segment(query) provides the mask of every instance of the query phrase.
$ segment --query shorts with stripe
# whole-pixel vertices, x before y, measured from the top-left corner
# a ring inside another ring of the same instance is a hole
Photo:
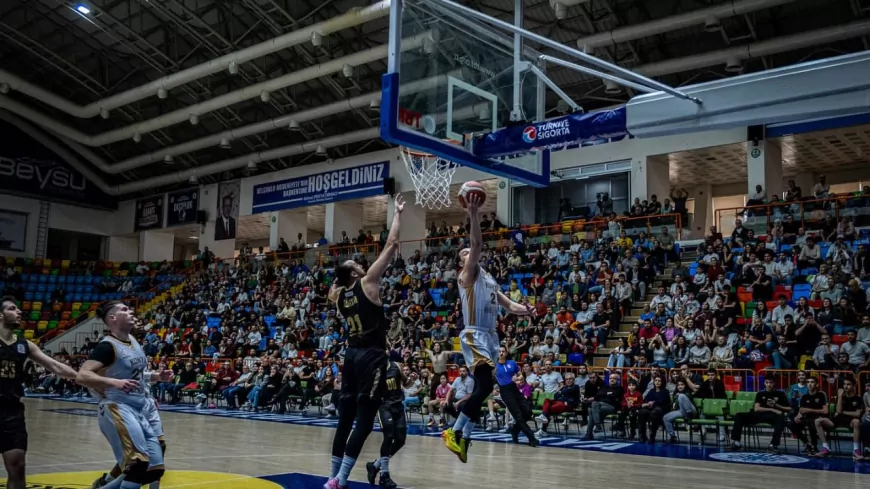
[[[479,365],[485,364],[495,367],[495,362],[498,357],[500,344],[497,332],[493,329],[482,329],[471,326],[466,326],[459,335],[460,341],[460,347],[467,367],[472,370]]]
[[[105,400],[99,403],[98,412],[98,424],[101,431],[109,443],[119,467],[125,469],[135,462],[144,462],[148,464],[149,468],[163,465],[163,455],[158,438],[148,418],[146,418],[147,409],[138,409],[125,404]]]
[[[155,436],[162,438],[164,434],[162,423],[159,412],[159,409],[156,400],[149,398],[148,403],[143,410],[143,414],[151,429]]]

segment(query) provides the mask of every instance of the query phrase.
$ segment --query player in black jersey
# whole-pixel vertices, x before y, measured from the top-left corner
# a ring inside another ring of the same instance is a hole
[[[815,455],[817,450],[818,438],[817,432],[815,426],[815,419],[828,415],[828,400],[826,394],[818,389],[818,380],[814,377],[807,378],[808,393],[800,397],[798,412],[797,414],[789,425],[789,430],[796,435],[801,442],[805,444],[804,453],[808,455]],[[808,441],[805,431],[806,428],[809,432],[810,437]]]
[[[25,489],[25,463],[28,440],[24,412],[24,406],[20,400],[23,396],[24,368],[26,361],[30,360],[44,367],[47,371],[67,379],[76,379],[76,373],[72,368],[47,356],[35,345],[26,339],[18,337],[12,332],[20,327],[21,313],[14,297],[6,296],[0,298],[1,313],[0,317],[0,449],[7,472],[7,489]]]
[[[391,478],[389,474],[389,461],[405,444],[407,436],[407,428],[404,404],[404,393],[403,386],[409,374],[409,367],[401,365],[395,362],[389,362],[386,374],[386,389],[381,406],[378,412],[378,418],[383,434],[383,440],[380,450],[380,457],[377,461],[366,464],[368,479],[371,485],[375,485],[375,480],[380,472],[379,484],[381,488],[396,489],[397,485]]]
[[[858,461],[863,460],[860,444],[860,422],[863,412],[863,401],[856,388],[857,384],[856,380],[847,376],[843,381],[843,387],[838,392],[834,417],[823,416],[816,419],[815,424],[819,438],[822,442],[822,447],[817,456],[826,457],[831,454],[827,441],[827,431],[836,428],[847,428],[852,430],[853,440],[853,460]]]
[[[401,196],[396,196],[393,222],[384,249],[367,271],[351,260],[336,266],[336,277],[327,297],[336,304],[347,325],[347,346],[342,371],[342,382],[339,397],[339,418],[332,449],[330,478],[325,485],[325,489],[340,489],[347,486],[347,479],[368,436],[372,431],[385,383],[387,332],[389,324],[385,316],[380,295],[380,282],[399,246],[400,217],[405,204]]]

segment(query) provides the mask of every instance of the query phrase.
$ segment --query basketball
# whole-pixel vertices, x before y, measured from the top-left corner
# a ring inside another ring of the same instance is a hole
[[[476,194],[479,200],[479,205],[482,205],[486,199],[486,194],[483,185],[475,181],[470,181],[463,184],[458,193],[458,198],[460,203],[463,208],[467,208],[466,197],[473,193]]]

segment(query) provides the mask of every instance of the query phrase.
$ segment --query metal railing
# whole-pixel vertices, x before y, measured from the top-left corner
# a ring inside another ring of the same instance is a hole
[[[612,237],[608,225],[610,220],[598,217],[588,219],[567,219],[551,225],[524,225],[519,228],[526,238],[526,245],[554,242],[567,247],[573,243],[573,237],[582,240],[595,240],[600,232],[603,237]],[[666,228],[676,242],[682,238],[682,217],[679,213],[631,217],[618,217],[614,220],[619,223],[621,230],[625,230],[628,237],[635,238],[644,231],[648,237],[658,237],[661,228]],[[418,240],[405,240],[401,242],[403,250],[417,250],[427,253],[455,251],[468,243],[469,238],[467,234],[462,235],[432,236]],[[488,231],[483,233],[484,243],[492,249],[512,248],[514,229],[503,228],[497,231]]]
[[[725,236],[729,236],[735,228],[735,223],[738,218],[743,221],[743,226],[754,231],[756,235],[766,235],[777,219],[782,219],[784,223],[789,214],[808,232],[815,230],[814,225],[818,223],[820,228],[826,217],[833,216],[837,222],[844,216],[853,216],[865,214],[870,214],[870,195],[843,195],[822,199],[804,200],[789,202],[782,202],[719,209],[715,211],[715,219],[717,230]],[[869,209],[862,213],[861,209]]]

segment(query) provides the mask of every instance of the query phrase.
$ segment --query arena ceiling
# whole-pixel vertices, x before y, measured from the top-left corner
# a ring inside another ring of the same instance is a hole
[[[2,0],[0,6],[0,68],[77,106],[84,106],[234,52],[372,4],[371,0],[94,0],[79,2],[58,0]],[[702,82],[866,49],[870,23],[864,19],[870,5],[869,0],[567,0],[558,18],[549,0],[525,0],[526,28],[571,46],[593,39],[595,55],[677,86]],[[299,130],[280,128],[237,138],[226,144],[201,145],[164,161],[164,149],[242,127],[378,91],[386,60],[380,59],[356,66],[348,76],[341,70],[219,107],[196,118],[89,148],[61,139],[75,153],[90,152],[93,158],[82,157],[93,173],[127,198],[188,186],[187,179],[172,176],[235,158],[243,167],[214,169],[196,175],[200,184],[303,165],[324,165],[326,156],[314,154],[317,141],[353,133],[369,136],[327,148],[328,157],[339,158],[389,147],[377,139],[378,113],[367,108],[353,109],[299,124]],[[387,44],[388,18],[382,17],[326,35],[318,43],[306,42],[213,73],[160,94],[148,96],[101,114],[72,115],[47,103],[47,98],[28,96],[12,88],[2,98],[91,137],[130,126],[181,112],[195,104],[205,103],[279,77]],[[632,92],[609,93],[602,81],[553,66],[548,73],[586,111],[621,104],[632,96]],[[751,3],[757,6],[739,15],[704,16],[684,26],[674,16],[732,4],[743,6]],[[513,0],[462,0],[478,10],[508,20],[512,18]],[[297,154],[246,166],[246,155],[301,144]],[[548,94],[548,109],[556,108],[557,97]],[[600,42],[602,33],[612,32],[611,41]]]

